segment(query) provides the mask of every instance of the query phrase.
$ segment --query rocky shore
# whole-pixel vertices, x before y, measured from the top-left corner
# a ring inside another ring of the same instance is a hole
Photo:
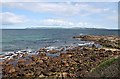
[[[96,43],[91,45],[93,46],[87,46],[65,47],[68,49],[63,48],[57,49],[53,49],[49,50],[46,48],[42,48],[38,51],[33,54],[23,53],[15,53],[17,54],[11,57],[13,58],[6,59],[0,64],[2,67],[2,79],[22,79],[20,78],[27,79],[43,79],[41,78],[50,79],[52,78],[56,79],[60,78],[61,79],[65,78],[63,79],[69,78],[67,79],[75,78],[88,77],[92,77],[92,75],[90,75],[91,71],[97,67],[103,62],[112,58],[118,58],[120,55],[120,45],[118,41],[120,41],[120,37],[116,36],[94,36],[90,35],[86,36],[77,36],[72,38],[79,38],[82,40],[87,41],[91,41]],[[103,46],[99,48],[98,48],[94,45],[96,44],[99,44]],[[111,77],[115,77],[119,75],[115,75]]]
[[[90,41],[94,41],[96,43],[100,44],[105,47],[112,48],[120,49],[120,36],[97,36],[90,35],[86,36],[75,36],[72,38],[78,38],[82,40]]]

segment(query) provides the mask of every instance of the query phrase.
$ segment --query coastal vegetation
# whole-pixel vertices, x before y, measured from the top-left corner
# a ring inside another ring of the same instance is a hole
[[[120,56],[116,56],[116,57],[111,58],[105,61],[104,61],[95,68],[91,69],[91,73],[90,71],[89,76],[92,76],[97,77],[95,76],[100,77],[105,77],[103,78],[108,77],[112,77],[110,76],[114,77],[112,76],[117,77],[119,77],[119,68]]]

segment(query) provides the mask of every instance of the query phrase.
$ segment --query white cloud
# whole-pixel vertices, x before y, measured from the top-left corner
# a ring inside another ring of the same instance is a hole
[[[3,12],[5,13],[0,13],[0,20],[2,21],[2,25],[10,25],[14,24],[23,23],[25,22],[25,17],[21,15],[17,15],[13,13],[7,12]]]
[[[108,8],[102,8],[94,6],[89,5],[85,3],[78,3],[80,2],[76,3],[70,3],[66,2],[62,3],[49,3],[43,2],[45,3],[40,2],[42,3],[4,3],[5,6],[9,6],[10,7],[23,9],[28,10],[33,12],[37,12],[41,13],[44,12],[48,12],[59,15],[68,15],[66,16],[70,15],[74,15],[78,14],[82,16],[82,15],[85,16],[96,13],[102,13],[110,11]]]
[[[110,6],[108,5],[109,3],[106,4],[106,3],[102,5],[102,2],[101,5],[98,3],[90,3],[70,2],[37,2],[32,2],[34,3],[28,2],[31,1],[32,0],[27,0],[29,1],[27,2],[18,2],[20,3],[15,2],[11,2],[3,3],[3,6],[7,7],[9,10],[14,9],[14,10],[16,9],[20,10],[19,9],[24,11],[25,10],[31,13],[30,14],[34,13],[33,12],[37,13],[37,14],[42,13],[42,14],[40,14],[39,19],[36,19],[36,16],[39,16],[35,14],[35,18],[34,15],[30,15],[32,16],[32,19],[29,19],[29,23],[36,25],[39,23],[41,25],[47,25],[55,26],[53,25],[59,26],[63,26],[70,27],[68,26],[75,27],[97,27],[100,25],[90,24],[93,23],[100,24],[105,22],[106,20],[106,24],[110,24],[108,23],[112,21],[110,20],[114,20],[117,18],[113,17],[113,16],[117,14],[117,12],[116,7],[113,11],[113,9],[115,6],[116,5]],[[25,20],[22,19],[23,18],[23,16],[19,16],[14,14],[15,15],[10,15],[15,17],[16,16],[18,17],[17,20],[14,19],[14,21],[10,19],[5,19],[5,21],[3,20],[4,21],[3,24],[12,24],[21,23]],[[43,20],[39,22],[38,21],[34,22],[32,20],[41,20],[41,19]],[[63,18],[61,19],[51,19],[51,17],[54,18]],[[44,20],[40,17],[43,15],[43,16],[45,20]],[[79,21],[85,21],[83,22],[77,22]],[[25,14],[26,16],[28,15],[26,14]],[[18,19],[18,18],[22,18],[20,19]],[[107,16],[107,21],[106,19]],[[92,23],[87,23],[90,22]]]
[[[67,20],[57,19],[48,19],[40,21],[41,26],[42,25],[51,26],[73,26],[75,24],[73,22],[65,21]]]
[[[119,2],[119,0],[57,0],[57,2]],[[2,0],[2,2],[56,2],[56,0],[21,0],[23,1],[19,0]]]
[[[46,19],[44,20],[39,21],[39,24],[37,25],[44,26],[57,26],[66,28],[79,27],[86,27],[90,28],[93,27],[91,28],[98,26],[100,25],[98,25],[86,22],[77,22],[69,21],[61,19]]]
[[[2,0],[2,2],[40,2],[44,0],[21,0],[23,1],[19,0]]]

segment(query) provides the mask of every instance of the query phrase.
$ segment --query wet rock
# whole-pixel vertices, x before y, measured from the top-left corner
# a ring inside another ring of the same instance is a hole
[[[31,77],[35,74],[33,72],[29,72],[24,74],[26,78],[27,77]]]
[[[27,53],[23,54],[22,58],[23,57],[24,58],[28,56],[28,54]]]
[[[87,51],[90,50],[85,47],[84,46],[82,50],[85,51]]]
[[[0,62],[0,66],[4,65],[3,64],[3,62]]]
[[[36,61],[36,63],[41,64],[43,63],[43,60],[40,59]]]
[[[18,60],[18,63],[25,63],[27,61],[25,59],[22,59]]]
[[[51,50],[47,51],[52,54],[58,53],[60,51],[56,50],[52,49],[54,50]]]
[[[39,52],[41,53],[38,53],[38,56],[43,57],[47,55],[43,52]]]
[[[0,58],[4,58],[5,56],[4,55],[0,55]]]
[[[18,59],[18,56],[14,55],[13,58],[14,59]]]
[[[37,61],[37,57],[35,55],[31,55],[32,62],[33,61]]]
[[[36,65],[36,63],[34,62],[30,62],[29,65],[32,66]]]
[[[12,59],[7,60],[9,59],[7,59],[2,63],[7,64],[11,62],[14,62],[16,60]]]
[[[15,72],[15,68],[11,65],[7,65],[4,71],[8,73],[12,73]]]

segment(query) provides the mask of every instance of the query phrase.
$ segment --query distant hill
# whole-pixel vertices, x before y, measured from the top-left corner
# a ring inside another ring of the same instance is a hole
[[[59,27],[31,27],[29,28],[30,27],[24,29],[93,29],[98,30],[96,29],[103,30],[120,30],[120,29],[112,29],[100,28],[92,28],[80,27],[73,27],[69,28]]]

